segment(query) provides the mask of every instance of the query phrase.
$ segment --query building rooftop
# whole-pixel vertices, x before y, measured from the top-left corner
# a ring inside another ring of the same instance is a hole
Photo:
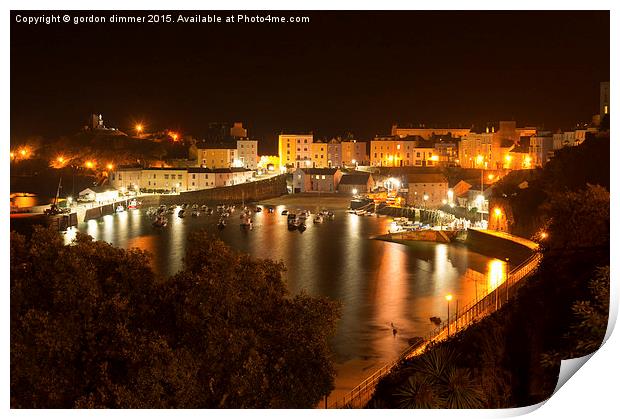
[[[334,168],[298,168],[300,169],[297,169],[302,171],[306,174],[315,175],[333,175],[340,169]]]
[[[90,190],[96,193],[102,193],[110,191],[116,191],[116,188],[113,187],[108,185],[104,185],[102,186],[91,186],[87,188],[86,188],[79,193],[81,193],[87,190]]]
[[[115,171],[134,170],[139,170],[143,168],[143,166],[139,164],[132,164],[130,165],[120,165],[116,167]]]
[[[448,179],[444,175],[440,173],[411,173],[407,175],[408,183],[447,183]]]
[[[355,172],[357,173],[346,174],[341,178],[340,183],[346,185],[363,185],[367,184],[369,179],[371,175],[369,172]]]
[[[142,169],[143,170],[160,170],[171,171],[175,170],[180,171],[187,171],[188,169],[189,168],[173,167],[147,167]]]

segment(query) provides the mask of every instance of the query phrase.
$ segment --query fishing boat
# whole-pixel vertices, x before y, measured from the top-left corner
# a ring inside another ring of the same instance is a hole
[[[121,205],[117,205],[115,211],[116,213],[120,213],[125,211],[125,208]]]
[[[250,215],[249,214],[244,214],[241,218],[240,225],[243,229],[244,228],[252,229],[252,220]]]
[[[313,219],[313,223],[317,224],[319,223],[323,223],[324,219],[323,215],[320,213],[318,214],[316,214]]]
[[[287,222],[288,228],[289,230],[293,230],[297,229],[299,225],[299,221],[295,213],[289,213],[287,217]]]
[[[305,222],[299,222],[298,227],[297,227],[300,232],[302,232],[306,230],[306,227]]]
[[[166,227],[168,222],[166,218],[162,215],[161,214],[156,217],[155,221],[153,221],[153,226],[156,227]]]

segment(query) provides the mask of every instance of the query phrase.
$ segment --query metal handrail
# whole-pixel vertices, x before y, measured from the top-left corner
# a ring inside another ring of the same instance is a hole
[[[448,327],[456,333],[459,329],[459,322],[461,325],[460,329],[466,328],[480,318],[496,311],[501,305],[499,292],[503,284],[507,302],[510,289],[518,284],[520,280],[530,275],[538,266],[542,258],[541,252],[536,252],[508,273],[505,281],[482,297],[475,299],[449,318],[441,325],[427,333],[426,338],[421,344],[414,344],[402,352],[397,359],[379,368],[341,399],[335,401],[328,407],[332,408],[353,407],[362,407],[369,399],[377,383],[402,361],[421,354],[429,344],[440,341],[449,336]],[[463,319],[469,319],[464,324]]]

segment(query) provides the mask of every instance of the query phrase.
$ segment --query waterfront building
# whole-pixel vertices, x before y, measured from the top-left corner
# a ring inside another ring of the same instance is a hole
[[[247,169],[256,170],[258,162],[258,140],[243,139],[237,140],[237,154],[238,164],[235,164],[236,167],[242,167]]]
[[[131,191],[139,192],[141,183],[141,177],[142,167],[139,165],[128,165],[124,166],[122,165],[116,167],[110,174],[109,181],[110,185],[122,192]]]
[[[293,174],[293,187],[294,193],[307,192],[325,192],[332,193],[336,192],[343,173],[337,168],[297,168]]]
[[[216,177],[214,172],[212,169],[197,167],[188,168],[188,181],[187,190],[192,191],[212,188],[216,187]]]
[[[280,134],[278,141],[278,152],[280,159],[280,165],[281,171],[303,167],[306,168],[312,167],[312,152],[311,145],[313,142],[313,134]]]
[[[246,183],[252,180],[254,175],[254,171],[248,169],[242,168],[222,168],[218,169],[212,169],[215,177],[215,187],[233,186],[239,184]]]
[[[327,149],[328,167],[342,167],[342,142],[338,139],[331,139],[327,145]]]
[[[371,141],[371,149],[370,162],[372,166],[389,167],[434,167],[439,165],[439,156],[435,149],[435,144],[430,141],[425,141],[420,137],[408,137],[402,138],[395,136],[390,137],[377,137]]]
[[[408,188],[407,204],[418,207],[429,208],[436,208],[441,206],[448,196],[448,180],[442,173],[426,173],[421,172],[409,174],[407,178]]]
[[[492,160],[492,148],[494,132],[490,132],[476,133],[472,132],[461,138],[459,146],[459,162],[461,167],[468,168],[484,168],[489,166],[489,164]]]
[[[78,201],[93,201],[99,203],[108,202],[113,200],[118,197],[119,191],[115,188],[111,186],[92,186],[83,190],[78,193]]]
[[[341,142],[342,154],[341,165],[346,166],[355,167],[359,165],[367,165],[369,160],[368,156],[367,147],[367,143],[365,142],[354,140],[347,140]]]
[[[461,140],[459,139],[453,139],[448,137],[446,138],[441,138],[433,140],[434,146],[434,155],[438,155],[438,160],[437,164],[441,166],[455,166],[459,162],[458,147]]]
[[[371,173],[356,171],[349,174],[345,174],[342,176],[338,185],[338,192],[355,194],[372,192],[375,186],[375,182]]]
[[[212,169],[229,168],[235,166],[236,160],[238,160],[237,153],[237,148],[227,144],[219,143],[207,143],[203,142],[195,145],[196,149],[196,166],[209,168]]]
[[[151,167],[142,169],[140,184],[142,190],[178,193],[187,190],[188,169],[186,168],[158,167]]]
[[[312,167],[319,168],[324,168],[328,167],[328,144],[324,142],[318,142],[318,141],[310,144],[312,164]]]

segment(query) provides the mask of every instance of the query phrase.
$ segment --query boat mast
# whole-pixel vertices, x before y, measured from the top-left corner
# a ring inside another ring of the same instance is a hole
[[[58,203],[59,195],[60,187],[61,189],[62,175],[59,180],[59,182],[57,190],[54,201],[54,205],[57,205]]]

